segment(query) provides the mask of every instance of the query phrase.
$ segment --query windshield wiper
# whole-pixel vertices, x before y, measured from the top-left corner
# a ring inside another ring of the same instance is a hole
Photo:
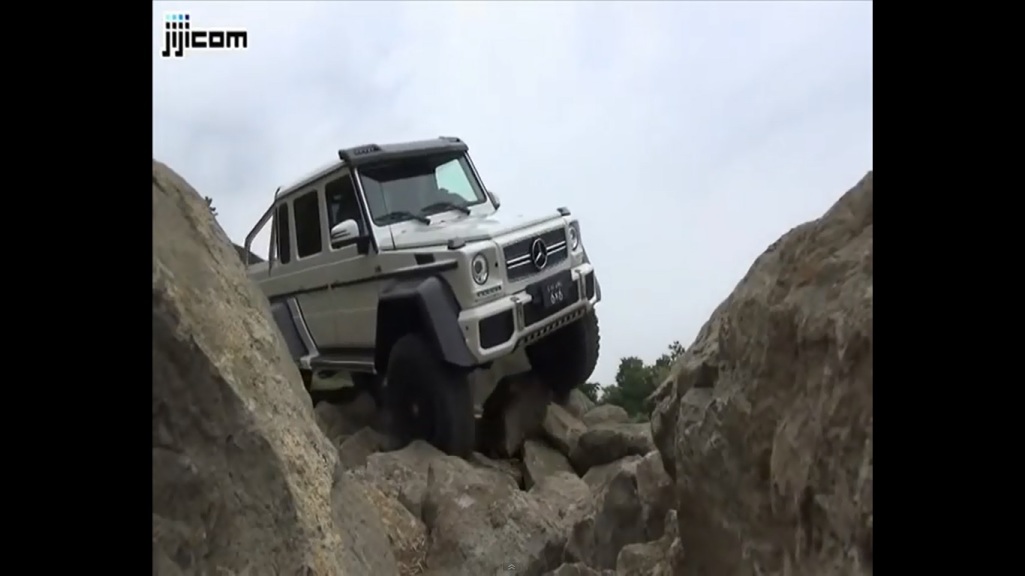
[[[392,211],[381,216],[377,219],[390,223],[393,223],[405,220],[416,220],[425,224],[430,224],[430,220],[425,215],[417,214],[407,211]]]
[[[443,211],[452,210],[457,210],[468,215],[471,213],[470,209],[464,205],[449,201],[438,201],[440,202],[435,202],[426,206],[420,210],[420,214],[423,215],[439,210]]]

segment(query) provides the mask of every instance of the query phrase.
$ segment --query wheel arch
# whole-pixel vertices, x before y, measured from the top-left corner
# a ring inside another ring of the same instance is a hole
[[[392,346],[402,336],[410,332],[417,331],[423,334],[441,357],[448,363],[463,368],[471,368],[477,364],[465,341],[458,319],[461,308],[450,286],[438,275],[425,278],[400,281],[385,288],[381,293],[377,313],[377,329],[374,360],[376,369],[379,374],[385,373]]]

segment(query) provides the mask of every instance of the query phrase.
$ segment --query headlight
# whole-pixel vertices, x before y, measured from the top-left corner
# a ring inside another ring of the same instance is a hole
[[[479,285],[482,285],[486,283],[489,277],[489,261],[483,253],[479,253],[472,258],[471,263],[471,272],[474,282]]]
[[[569,229],[569,242],[571,250],[577,250],[580,245],[580,237],[579,224],[575,222],[570,224]]]

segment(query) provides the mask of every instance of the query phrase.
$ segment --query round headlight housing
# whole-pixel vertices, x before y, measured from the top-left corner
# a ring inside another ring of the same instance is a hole
[[[577,250],[580,245],[580,234],[578,224],[574,222],[575,223],[570,224],[568,232],[568,238],[571,250]]]
[[[471,259],[471,274],[473,279],[476,284],[481,285],[485,284],[489,277],[489,263],[487,258],[483,253],[479,253]]]

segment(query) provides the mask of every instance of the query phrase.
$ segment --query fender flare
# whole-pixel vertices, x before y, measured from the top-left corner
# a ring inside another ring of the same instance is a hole
[[[472,368],[478,364],[466,343],[458,318],[461,308],[450,286],[437,275],[425,278],[400,281],[387,287],[381,292],[377,313],[377,329],[375,347],[375,369],[380,375],[385,373],[392,345],[402,336],[412,331],[418,331],[423,334],[438,353],[447,363],[466,369]]]

